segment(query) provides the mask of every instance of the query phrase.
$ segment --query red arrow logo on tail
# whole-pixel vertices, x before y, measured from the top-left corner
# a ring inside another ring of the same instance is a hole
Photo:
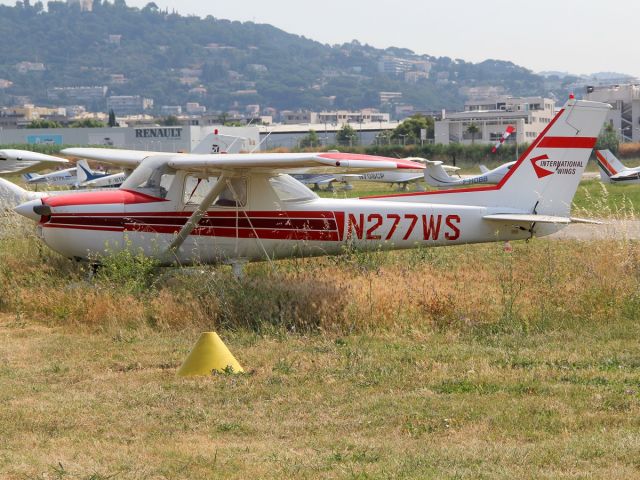
[[[546,160],[550,158],[545,154],[531,159],[532,164],[535,172],[538,177],[539,178],[543,178],[556,172],[550,171],[537,165],[537,162],[541,160]]]

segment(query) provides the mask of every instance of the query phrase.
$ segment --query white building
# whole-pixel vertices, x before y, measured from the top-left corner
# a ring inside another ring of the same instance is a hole
[[[307,124],[323,124],[340,125],[352,123],[389,122],[390,118],[388,113],[382,113],[375,109],[364,109],[356,111],[349,111],[345,110],[317,112],[305,111],[281,111],[281,122],[286,125]]]
[[[516,131],[508,141],[522,143],[529,143],[534,140],[551,121],[555,114],[555,102],[551,99],[540,97],[514,97],[500,96],[466,102],[464,111],[455,113],[443,112],[443,119],[435,122],[435,143],[447,144],[452,143],[472,144],[472,142],[489,144],[498,141],[508,125],[515,125]],[[475,124],[479,129],[476,134],[468,133],[470,124]]]
[[[614,127],[624,142],[640,142],[640,84],[618,84],[620,85],[596,86],[590,86],[586,87],[585,99],[595,101],[607,103],[611,104],[613,108],[608,114],[607,119]]]
[[[107,110],[113,110],[117,116],[135,115],[142,113],[153,108],[154,103],[153,99],[145,98],[139,95],[134,95],[132,96],[111,96],[107,98]]]
[[[293,149],[299,148],[300,142],[313,130],[317,134],[319,146],[337,145],[336,135],[343,126],[339,124],[319,123],[312,124],[287,124],[265,125],[259,126],[261,145],[260,150],[268,150],[281,147]],[[355,132],[355,136],[353,140],[353,145],[374,145],[380,142],[386,143],[390,132],[398,126],[398,122],[371,122],[351,125]]]
[[[336,125],[340,125],[348,123],[360,123],[383,122],[389,122],[389,113],[382,113],[373,109],[364,109],[357,111],[348,111],[344,110],[334,111],[327,111],[319,112],[316,117],[315,122],[320,124],[327,123]]]

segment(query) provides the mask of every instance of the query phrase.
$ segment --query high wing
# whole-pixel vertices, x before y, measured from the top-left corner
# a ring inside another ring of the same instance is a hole
[[[313,172],[333,170],[347,171],[351,170],[360,171],[410,169],[425,169],[424,165],[408,159],[396,159],[378,156],[332,152],[318,153],[278,153],[256,154],[190,154],[163,152],[93,148],[69,148],[62,151],[68,155],[126,167],[136,167],[147,157],[170,157],[169,166],[177,169],[197,171],[214,171],[243,168],[262,169],[269,171],[280,171],[296,169],[311,168]]]
[[[146,158],[150,156],[175,156],[181,154],[168,152],[158,152],[146,151],[96,148],[68,148],[61,151],[63,154],[71,156],[124,167],[135,168]]]
[[[6,149],[0,151],[0,174],[24,174],[49,168],[69,164],[68,160],[58,157],[35,152],[20,150]]]
[[[169,166],[175,169],[202,172],[248,169],[256,171],[290,171],[298,169],[313,169],[313,171],[364,171],[410,169],[424,169],[424,165],[410,160],[357,154],[327,152],[329,153],[288,153],[205,155],[180,155],[172,157],[168,162]]]

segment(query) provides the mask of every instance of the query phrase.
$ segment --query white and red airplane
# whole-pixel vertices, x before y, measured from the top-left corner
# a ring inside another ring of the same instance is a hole
[[[372,171],[422,168],[420,164],[407,160],[338,153],[197,155],[164,154],[147,156],[118,190],[80,193],[32,200],[16,207],[17,212],[37,222],[39,235],[49,247],[69,258],[88,260],[125,249],[140,251],[164,264],[218,263],[225,262],[238,266],[245,262],[296,256],[339,254],[347,246],[358,249],[401,249],[419,246],[438,246],[523,239],[551,234],[570,222],[581,221],[570,216],[571,203],[609,108],[607,104],[570,99],[498,185],[425,192],[415,192],[345,200],[319,198],[305,186],[280,172],[300,168],[322,168]]]
[[[596,162],[599,168],[601,180],[604,183],[631,184],[635,184],[640,183],[640,167],[631,168],[625,167],[615,155],[610,150],[607,149],[603,150],[596,150]]]

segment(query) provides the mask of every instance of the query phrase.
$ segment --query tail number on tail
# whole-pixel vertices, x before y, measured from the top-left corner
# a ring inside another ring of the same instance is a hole
[[[421,239],[425,241],[436,241],[442,238],[449,241],[456,241],[461,235],[460,225],[461,219],[459,215],[446,215],[388,214],[384,215],[376,213],[366,214],[350,214],[347,217],[346,239],[385,240],[400,239],[409,240],[417,228],[421,233]],[[383,234],[386,229],[387,233]]]

